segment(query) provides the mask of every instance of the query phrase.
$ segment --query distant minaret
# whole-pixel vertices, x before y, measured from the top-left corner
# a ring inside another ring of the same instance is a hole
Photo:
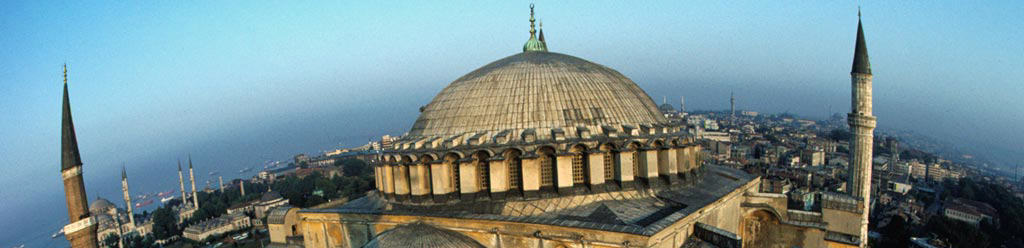
[[[220,190],[223,195],[224,192],[224,185],[222,176],[219,176]]]
[[[681,114],[682,112],[686,112],[685,107],[686,106],[685,103],[685,96],[681,96],[681,101],[680,110]]]
[[[245,196],[245,188],[244,184],[245,180],[241,180],[240,183],[240,188],[241,196]]]
[[[124,198],[126,205],[126,209],[128,213],[129,218],[130,226],[134,228],[136,222],[134,221],[133,208],[128,183],[127,181],[126,170],[123,164],[122,169],[122,187]]]
[[[182,207],[186,206],[187,204],[188,199],[186,193],[187,192],[184,185],[182,169],[181,170],[180,158],[178,161],[178,169],[179,179],[180,189],[182,196],[182,200],[181,198],[182,203]]]
[[[866,247],[867,240],[870,203],[872,153],[873,145],[873,131],[876,125],[876,119],[872,114],[872,76],[866,44],[860,19],[860,14],[858,10],[858,26],[854,58],[851,72],[852,84],[852,93],[851,112],[847,117],[848,123],[852,132],[851,149],[851,161],[848,173],[850,178],[847,182],[847,192],[853,196],[863,198],[863,207],[861,220],[860,247]]]
[[[98,248],[97,229],[97,221],[90,214],[88,210],[88,202],[82,175],[82,165],[73,123],[69,99],[67,80],[67,69],[64,65],[64,74],[61,139],[61,172],[70,224],[63,228],[66,237],[73,248]]]
[[[735,116],[735,99],[734,94],[732,91],[730,95],[731,114],[731,120],[733,120],[734,122]]]
[[[188,160],[189,164],[190,182],[191,180],[192,194],[193,206],[197,209],[199,208],[197,192],[196,190],[194,174],[193,167],[190,155],[189,154]]]

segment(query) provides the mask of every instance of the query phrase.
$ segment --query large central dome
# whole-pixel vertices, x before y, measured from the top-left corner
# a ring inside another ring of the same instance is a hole
[[[527,51],[498,60],[480,68],[454,81],[446,87],[425,107],[409,133],[409,137],[442,137],[460,134],[471,134],[489,131],[498,132],[507,130],[517,133],[531,128],[541,135],[551,129],[561,129],[571,137],[579,126],[598,131],[601,126],[635,125],[655,125],[667,123],[650,97],[632,81],[613,69],[572,56],[542,51]]]

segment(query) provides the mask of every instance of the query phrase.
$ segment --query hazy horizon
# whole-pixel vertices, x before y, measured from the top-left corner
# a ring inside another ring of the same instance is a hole
[[[89,197],[103,196],[120,205],[119,168],[126,163],[133,191],[158,191],[177,187],[176,160],[192,156],[201,181],[212,171],[231,172],[269,160],[281,160],[298,153],[314,154],[325,149],[357,146],[381,135],[406,133],[423,105],[451,81],[487,63],[518,53],[529,36],[529,2],[459,2],[290,2],[261,5],[239,2],[192,4],[173,2],[143,3],[5,2],[0,10],[0,47],[0,113],[7,118],[0,125],[0,174],[7,175],[0,183],[0,223],[28,223],[29,228],[0,230],[0,247],[27,241],[20,237],[67,221],[59,173],[61,65],[67,63],[71,101]],[[669,2],[535,2],[537,18],[542,20],[549,50],[582,58],[613,68],[635,81],[659,104],[665,96],[676,107],[685,95],[687,109],[726,110],[730,91],[736,94],[737,108],[769,113],[788,112],[817,119],[849,111],[850,72],[857,21],[857,3]],[[862,2],[864,29],[874,74],[874,107],[880,129],[913,130],[1007,164],[1022,159],[1015,151],[1024,136],[1014,128],[1024,122],[1019,95],[1023,95],[1024,41],[1024,4],[1011,1],[989,2],[983,5],[957,2],[879,2]]]

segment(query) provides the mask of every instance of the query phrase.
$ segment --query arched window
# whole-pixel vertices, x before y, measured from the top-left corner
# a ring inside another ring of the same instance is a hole
[[[549,187],[554,186],[554,180],[555,166],[556,160],[553,149],[548,148],[542,148],[540,152],[541,180],[541,187]]]
[[[515,150],[508,152],[507,158],[508,174],[508,186],[510,190],[519,189],[521,188],[522,180],[522,162],[521,155],[519,151]]]
[[[602,147],[603,159],[603,174],[606,182],[614,180],[615,176],[614,171],[614,163],[618,156],[618,152],[614,151],[612,146],[606,144]]]
[[[582,146],[578,145],[571,148],[572,156],[572,179],[574,185],[581,185],[586,182],[588,166],[588,162],[585,158],[585,152],[586,148]]]
[[[489,176],[490,172],[489,161],[487,161],[489,157],[486,152],[481,151],[476,154],[476,161],[478,172],[479,192],[490,192],[490,183]]]
[[[453,154],[448,154],[450,155],[445,156],[445,162],[449,167],[449,172],[452,178],[450,185],[452,187],[452,191],[456,193],[460,193],[460,184],[459,165],[457,161],[459,159],[457,155]]]

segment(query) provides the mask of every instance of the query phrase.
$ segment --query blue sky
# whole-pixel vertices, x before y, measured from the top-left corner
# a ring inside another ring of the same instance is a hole
[[[255,3],[246,1],[192,2],[99,2],[5,1],[0,8],[0,125],[0,200],[0,224],[59,206],[53,219],[65,218],[58,174],[61,64],[67,62],[72,104],[90,192],[116,198],[118,167],[123,162],[133,171],[173,173],[174,161],[190,154],[209,168],[237,168],[302,152],[312,153],[333,147],[360,145],[373,136],[406,132],[422,106],[450,81],[489,62],[519,52],[528,35],[528,2],[290,1]],[[1024,137],[1016,128],[1024,122],[1022,104],[1024,69],[1024,4],[1017,1],[994,1],[978,4],[959,1],[855,1],[833,2],[791,1],[624,2],[618,1],[537,1],[537,18],[543,20],[549,50],[584,58],[616,69],[630,77],[658,101],[665,95],[673,104],[686,95],[688,109],[727,109],[729,92],[736,92],[739,108],[767,112],[789,112],[821,118],[831,111],[845,113],[849,107],[849,72],[852,59],[858,3],[863,9],[866,35],[875,76],[875,112],[881,128],[914,129],[924,134],[986,150],[1014,152]],[[140,190],[161,190],[177,183],[169,176],[152,180],[157,186],[139,185]]]

